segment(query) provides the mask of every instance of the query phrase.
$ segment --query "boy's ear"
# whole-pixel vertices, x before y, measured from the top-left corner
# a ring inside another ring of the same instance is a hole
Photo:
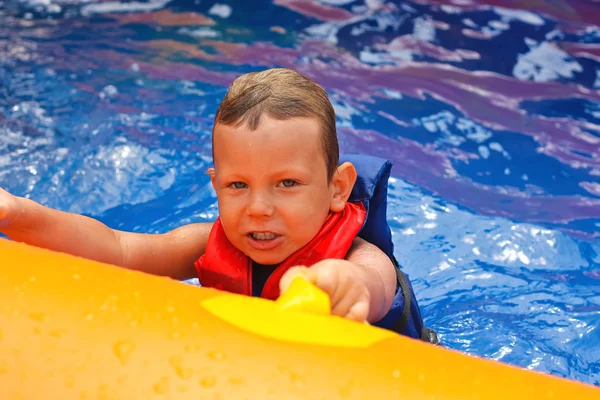
[[[214,190],[216,191],[216,173],[215,168],[212,167],[207,169],[206,173],[210,176],[212,185]]]
[[[354,186],[357,176],[356,170],[353,164],[349,162],[346,162],[338,167],[332,178],[331,185],[333,190],[331,202],[330,206],[330,210],[334,212],[339,212],[343,210]]]

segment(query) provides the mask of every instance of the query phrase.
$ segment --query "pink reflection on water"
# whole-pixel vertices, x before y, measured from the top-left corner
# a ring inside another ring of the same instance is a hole
[[[343,9],[332,6],[325,5],[315,0],[274,0],[274,4],[286,7],[301,14],[315,18],[324,21],[344,21],[353,17],[355,15],[350,12]]]

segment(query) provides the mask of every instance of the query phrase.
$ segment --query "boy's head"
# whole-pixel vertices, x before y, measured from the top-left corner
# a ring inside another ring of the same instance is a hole
[[[240,126],[245,125],[252,131],[256,130],[264,116],[277,120],[288,120],[294,118],[312,118],[318,123],[321,133],[320,141],[324,158],[326,162],[328,180],[331,179],[338,166],[339,160],[339,147],[336,131],[335,112],[326,92],[321,86],[295,71],[283,68],[275,68],[259,72],[249,73],[241,76],[232,82],[228,92],[219,107],[215,119],[215,128],[220,124],[230,126]],[[214,135],[213,137],[213,153],[214,151]]]
[[[335,114],[326,92],[314,82],[294,71],[285,69],[274,69],[243,75],[234,81],[217,112],[213,132],[213,155],[215,167],[210,173],[213,185],[217,193],[221,223],[230,242],[255,261],[262,264],[278,264],[309,242],[318,232],[331,211],[337,212],[343,209],[356,179],[356,171],[350,162],[339,166],[339,151],[335,125]]]

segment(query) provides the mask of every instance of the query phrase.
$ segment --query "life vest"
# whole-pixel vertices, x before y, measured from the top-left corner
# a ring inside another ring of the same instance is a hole
[[[326,257],[344,259],[354,239],[358,236],[381,249],[394,263],[398,277],[396,294],[392,306],[386,315],[374,325],[395,331],[403,335],[438,344],[436,332],[424,327],[418,304],[408,277],[402,272],[395,257],[390,227],[387,222],[387,187],[392,165],[391,161],[365,155],[346,155],[341,157],[340,162],[350,161],[357,169],[357,179],[345,208],[342,212],[331,214],[317,235],[305,246],[293,254],[275,269],[264,285],[261,297],[276,299],[279,295],[279,280],[288,269],[295,265],[310,266]],[[205,254],[195,264],[201,285],[240,294],[252,295],[252,261],[227,240],[219,218],[211,230]]]
[[[262,292],[261,297],[274,300],[279,297],[279,281],[286,271],[294,266],[301,265],[309,267],[324,259],[331,258],[344,259],[353,242],[364,223],[366,216],[366,210],[362,203],[352,203],[348,202],[342,212],[331,213],[315,237],[306,245],[291,255],[277,267],[273,271],[265,283]],[[239,294],[252,295],[252,260],[239,250],[233,246],[226,236],[219,217],[215,222],[210,233],[205,254],[195,263],[200,283],[204,286]]]

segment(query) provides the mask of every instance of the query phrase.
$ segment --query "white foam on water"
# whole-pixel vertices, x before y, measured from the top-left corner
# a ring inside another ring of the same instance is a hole
[[[138,2],[132,2],[126,3],[116,2],[97,3],[85,5],[81,10],[82,15],[88,15],[108,13],[138,12],[143,11],[152,11],[160,9],[172,1],[170,0],[150,0],[146,3]]]
[[[562,78],[573,78],[574,73],[583,71],[582,66],[574,59],[564,51],[551,43],[543,42],[538,45],[529,42],[531,48],[529,52],[518,57],[518,61],[513,68],[513,74],[517,79],[524,80],[532,80],[538,82],[546,82],[556,80]]]

